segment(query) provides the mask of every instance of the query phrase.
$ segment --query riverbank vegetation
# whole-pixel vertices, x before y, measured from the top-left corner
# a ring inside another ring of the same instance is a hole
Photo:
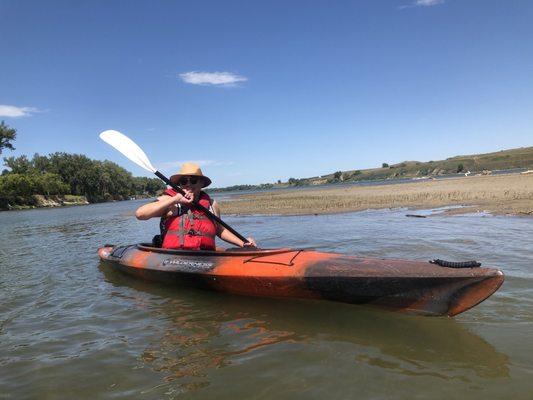
[[[4,157],[4,163],[6,167],[0,176],[0,209],[22,208],[70,204],[79,204],[128,199],[132,197],[145,196],[154,196],[156,192],[166,187],[159,179],[143,177],[133,177],[131,173],[114,163],[109,161],[93,160],[83,155],[57,152],[46,156],[36,154],[30,159],[24,155],[17,157]],[[7,135],[3,135],[2,148],[14,149],[10,142],[16,137],[16,131],[2,122],[0,131],[9,133],[9,142]]]
[[[500,151],[492,153],[468,155],[451,157],[445,160],[421,162],[417,161],[406,161],[395,164],[382,163],[381,168],[358,170],[340,171],[324,176],[304,179],[299,185],[313,185],[331,183],[397,179],[431,177],[461,175],[473,175],[477,174],[490,175],[492,171],[514,169],[528,169],[533,167],[533,147],[527,147]]]
[[[43,195],[47,197],[68,195],[84,197],[88,203],[128,199],[139,196],[154,196],[157,191],[164,189],[164,185],[159,179],[143,177],[133,177],[131,173],[114,163],[109,161],[93,160],[83,155],[57,152],[44,157],[36,153],[30,160],[25,156],[4,158],[5,164],[9,169],[5,169],[0,177],[0,209],[16,208],[22,206],[41,206],[38,195]],[[69,200],[59,201],[63,203]]]
[[[445,160],[421,162],[417,161],[406,161],[394,164],[383,162],[380,168],[346,170],[324,175],[306,178],[290,178],[285,182],[279,180],[275,183],[267,183],[259,185],[240,185],[223,188],[210,189],[215,192],[220,191],[256,190],[275,188],[284,188],[323,185],[341,183],[384,180],[428,178],[440,176],[479,175],[490,175],[492,171],[514,169],[533,169],[533,147],[526,147],[490,153],[450,157]]]
[[[408,183],[373,186],[361,186],[357,185],[338,187],[333,186],[317,188],[293,189],[241,195],[229,201],[221,201],[221,209],[224,214],[271,214],[288,215],[333,213],[362,210],[405,207],[412,208],[431,208],[454,205],[467,206],[460,211],[464,212],[487,211],[500,214],[533,215],[533,174],[510,174],[493,176],[472,176],[459,178],[422,181],[415,181]]]
[[[5,147],[7,149],[13,150],[15,149],[12,143],[16,138],[16,129],[9,127],[4,121],[0,121],[0,155]]]

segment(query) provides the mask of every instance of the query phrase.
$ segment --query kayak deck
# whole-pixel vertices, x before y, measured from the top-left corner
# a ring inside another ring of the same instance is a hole
[[[99,249],[99,256],[116,270],[147,280],[168,283],[180,283],[190,286],[248,296],[320,299],[356,304],[370,304],[396,310],[428,315],[457,315],[480,303],[496,291],[504,281],[503,272],[493,268],[448,268],[435,265],[428,262],[369,258],[299,249],[287,249],[214,251],[166,250],[142,244],[116,247],[107,246]]]

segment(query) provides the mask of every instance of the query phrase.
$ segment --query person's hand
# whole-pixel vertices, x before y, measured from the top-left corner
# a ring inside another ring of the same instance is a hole
[[[178,193],[173,197],[175,205],[179,203],[185,205],[190,205],[192,202],[193,204],[194,196],[192,193],[185,193],[185,195]]]
[[[255,241],[252,237],[248,237],[250,238],[247,238],[247,243],[246,241],[243,245],[243,247],[257,247],[257,245]]]

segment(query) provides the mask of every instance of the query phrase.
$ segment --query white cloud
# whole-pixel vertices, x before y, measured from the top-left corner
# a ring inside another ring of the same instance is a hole
[[[398,6],[400,7],[397,8],[402,9],[414,7],[426,7],[433,6],[441,4],[445,2],[445,0],[416,0],[412,3],[407,5]]]
[[[40,111],[36,108],[30,107],[18,107],[10,105],[0,105],[0,117],[9,117],[13,118],[29,116]]]
[[[178,161],[173,161],[158,163],[158,170],[166,172],[173,172],[173,173],[177,172],[182,164],[186,162],[190,162],[198,164],[201,167],[211,167],[228,166],[236,164],[232,161],[227,161],[205,160],[180,160]]]
[[[240,82],[244,82],[248,80],[246,77],[228,72],[199,72],[192,71],[179,74],[180,77],[184,82],[196,85],[228,86],[233,86]]]
[[[414,4],[414,6],[432,6],[440,4],[444,2],[444,0],[416,0]]]

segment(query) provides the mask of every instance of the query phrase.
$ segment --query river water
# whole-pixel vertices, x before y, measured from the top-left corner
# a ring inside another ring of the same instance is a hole
[[[95,250],[104,243],[125,244],[149,240],[157,230],[157,221],[139,222],[132,216],[140,201],[133,201],[64,208],[0,213],[0,399],[130,398],[143,399],[275,399],[533,399],[533,219],[479,215],[405,218],[406,210],[368,211],[335,215],[282,217],[263,216],[229,217],[224,219],[244,235],[253,235],[262,247],[308,247],[357,255],[426,260],[434,258],[477,261],[503,269],[507,280],[496,294],[470,311],[454,318],[410,316],[366,307],[316,301],[256,299],[146,283],[107,270],[99,261]]]

